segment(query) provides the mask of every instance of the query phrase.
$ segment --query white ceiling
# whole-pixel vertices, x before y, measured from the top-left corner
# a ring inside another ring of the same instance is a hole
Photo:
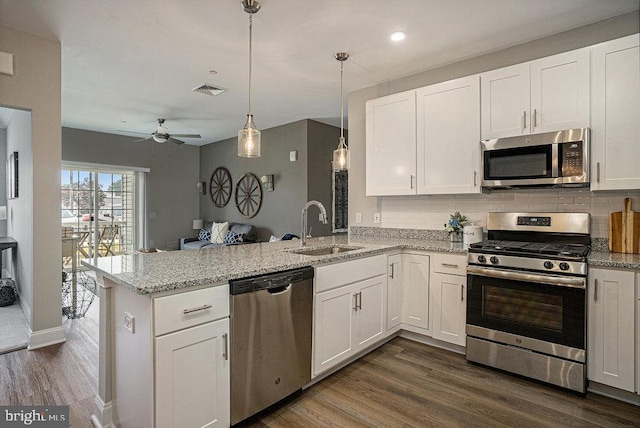
[[[200,133],[202,140],[185,139],[190,144],[204,144],[235,136],[245,122],[247,110],[248,50],[248,15],[241,9],[240,0],[0,0],[0,24],[62,42],[63,91],[62,126],[128,135],[117,130],[153,132],[158,117],[167,118],[165,125],[172,133]],[[398,0],[389,1],[337,0],[262,0],[262,10],[254,16],[254,57],[253,110],[256,126],[263,129],[306,118],[337,124],[340,110],[339,62],[334,59],[333,54],[343,50],[352,56],[345,64],[345,92],[351,91],[462,59],[522,43],[636,10],[640,2],[633,0]],[[226,88],[228,92],[213,98],[189,90],[205,82]],[[389,34],[397,30],[406,31],[407,39],[399,43],[390,41]]]

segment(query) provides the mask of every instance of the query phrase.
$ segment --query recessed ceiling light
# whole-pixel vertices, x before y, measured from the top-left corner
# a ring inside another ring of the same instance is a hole
[[[396,31],[398,32],[393,32],[390,36],[391,40],[396,41],[401,41],[405,39],[406,35],[405,33],[401,31]]]

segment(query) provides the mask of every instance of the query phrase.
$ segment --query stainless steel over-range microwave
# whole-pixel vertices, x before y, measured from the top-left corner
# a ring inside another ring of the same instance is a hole
[[[590,132],[589,128],[581,128],[561,131],[481,141],[482,155],[482,187],[490,189],[522,188],[533,187],[584,187],[589,186],[589,148]]]

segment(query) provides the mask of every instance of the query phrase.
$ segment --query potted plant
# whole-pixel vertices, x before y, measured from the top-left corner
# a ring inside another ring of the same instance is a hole
[[[468,220],[466,216],[462,215],[458,210],[454,214],[450,214],[450,218],[447,223],[444,224],[445,229],[448,233],[451,242],[462,242],[463,238],[463,228]]]

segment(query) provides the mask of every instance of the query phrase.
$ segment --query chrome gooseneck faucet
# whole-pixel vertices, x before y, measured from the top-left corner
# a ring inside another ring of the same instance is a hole
[[[328,219],[325,207],[320,202],[315,200],[310,200],[312,201],[307,202],[302,210],[301,217],[302,215],[301,247],[306,245],[307,231],[307,213],[309,208],[313,205],[317,206],[321,212],[323,225],[328,223]]]

